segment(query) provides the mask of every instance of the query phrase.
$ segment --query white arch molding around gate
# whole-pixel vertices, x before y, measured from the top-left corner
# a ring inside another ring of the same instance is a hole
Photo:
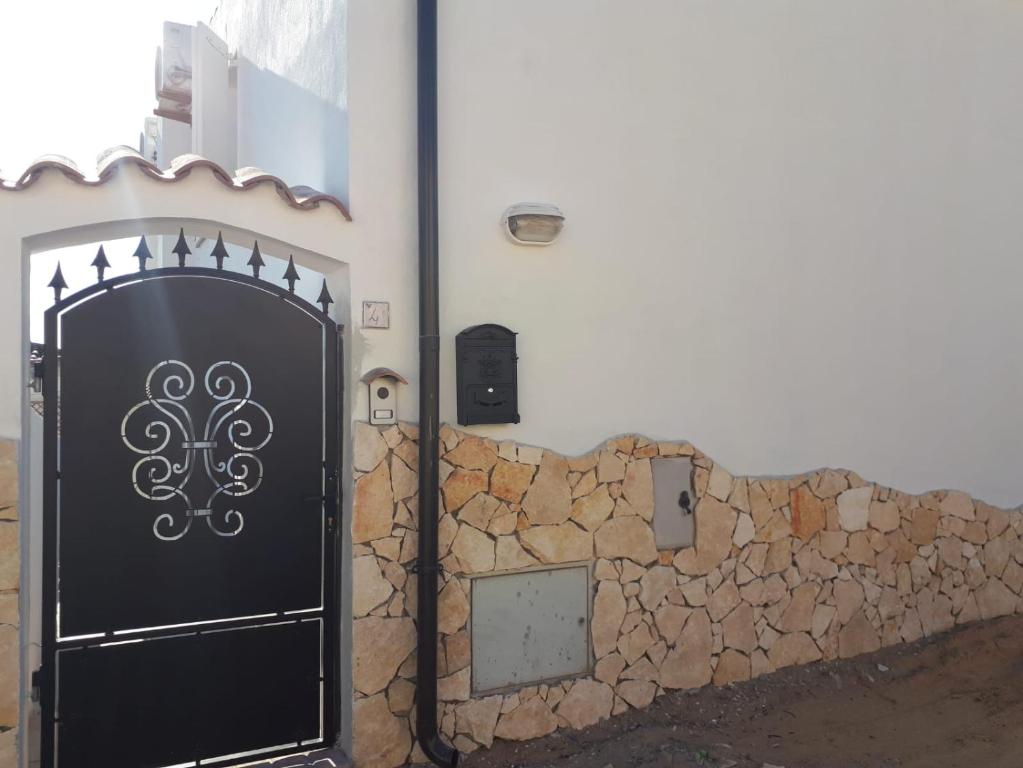
[[[0,180],[0,252],[6,279],[0,282],[0,438],[15,444],[18,457],[19,556],[19,677],[15,718],[0,747],[0,766],[7,768],[5,756],[10,749],[14,765],[26,765],[30,749],[26,739],[30,703],[29,628],[38,617],[29,615],[33,571],[37,571],[30,552],[31,510],[40,506],[32,491],[30,457],[37,452],[32,444],[29,398],[25,384],[29,379],[30,268],[32,254],[59,248],[140,236],[175,236],[182,227],[187,235],[214,239],[222,232],[225,242],[250,249],[257,240],[262,254],[286,260],[292,254],[296,263],[322,274],[335,301],[330,314],[345,327],[345,359],[343,364],[342,455],[350,455],[351,393],[359,390],[355,383],[362,367],[388,363],[414,352],[415,336],[398,331],[374,338],[372,349],[353,331],[352,306],[360,306],[363,298],[405,299],[390,260],[380,260],[372,247],[357,243],[359,230],[339,201],[301,188],[288,189],[280,180],[249,169],[233,177],[200,157],[176,165],[186,170],[160,174],[136,153],[123,149],[102,166],[95,179],[87,180],[60,160],[39,163],[33,173],[15,182]],[[340,657],[350,645],[350,548],[342,547],[341,578]],[[351,519],[351,469],[342,462],[342,519]],[[342,708],[341,743],[351,745],[350,707]],[[350,700],[350,675],[343,661],[341,700]],[[71,285],[71,293],[85,286]],[[14,682],[0,679],[0,687]]]

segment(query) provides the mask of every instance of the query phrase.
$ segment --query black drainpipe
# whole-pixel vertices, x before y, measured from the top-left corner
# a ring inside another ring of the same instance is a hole
[[[416,734],[423,752],[435,765],[452,768],[458,764],[459,753],[440,738],[437,719],[437,663],[438,550],[439,352],[438,223],[437,165],[437,0],[418,0],[417,16],[418,186],[420,353],[419,512],[417,644],[417,695]]]

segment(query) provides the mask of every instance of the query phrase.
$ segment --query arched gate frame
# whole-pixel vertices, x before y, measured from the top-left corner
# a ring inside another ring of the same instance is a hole
[[[227,765],[332,745],[339,728],[338,611],[338,514],[342,336],[327,312],[330,297],[325,284],[319,309],[284,287],[253,277],[217,269],[190,267],[147,270],[103,281],[61,300],[62,278],[55,276],[56,304],[46,312],[44,371],[45,424],[43,582],[42,754],[43,766],[151,768],[175,765]]]

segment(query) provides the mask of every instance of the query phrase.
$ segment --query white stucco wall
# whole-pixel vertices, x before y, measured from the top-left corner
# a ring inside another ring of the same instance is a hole
[[[689,439],[737,473],[780,474],[835,464],[907,491],[956,486],[1000,505],[1023,501],[1023,405],[1023,333],[1018,298],[1023,276],[1023,99],[1023,4],[1009,0],[768,0],[764,2],[475,0],[440,3],[440,170],[444,420],[455,421],[454,334],[475,322],[500,322],[519,332],[521,425],[479,430],[575,453],[619,431]],[[353,332],[367,350],[387,345],[386,361],[416,381],[414,3],[396,0],[295,0],[284,6],[265,0],[227,0],[219,13],[235,21],[220,32],[241,55],[347,113],[350,152],[297,140],[239,109],[239,145],[251,153],[246,159],[300,183],[312,164],[347,176],[355,227],[375,297],[392,301],[393,330]],[[564,237],[550,249],[521,249],[504,240],[497,223],[505,206],[523,200],[553,201],[568,214]],[[414,388],[404,394],[403,415],[415,417]],[[346,48],[334,33],[347,23]]]
[[[0,246],[7,255],[4,281],[0,282],[0,366],[0,438],[21,438],[25,386],[28,376],[30,271],[33,253],[84,243],[102,242],[124,237],[171,235],[182,225],[192,234],[214,239],[222,229],[226,241],[247,244],[257,239],[264,254],[282,259],[293,253],[297,263],[325,276],[336,302],[331,314],[350,329],[351,305],[361,305],[365,289],[377,294],[363,267],[357,284],[351,280],[351,267],[362,262],[353,244],[352,226],[333,205],[321,205],[317,210],[301,211],[289,207],[269,184],[242,192],[227,188],[207,169],[198,169],[174,183],[153,181],[134,168],[123,166],[109,182],[91,188],[66,179],[52,169],[25,190],[0,192]],[[375,365],[372,353],[365,362],[362,348],[347,350],[356,368]],[[67,295],[87,286],[87,282],[71,279]],[[68,270],[69,277],[81,278],[81,270]],[[346,381],[347,390],[355,390],[353,381]],[[384,344],[383,357],[392,357]]]

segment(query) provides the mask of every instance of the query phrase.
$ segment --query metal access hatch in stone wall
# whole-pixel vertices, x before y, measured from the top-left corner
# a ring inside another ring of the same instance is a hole
[[[675,549],[694,545],[695,532],[694,515],[696,500],[692,480],[693,467],[689,458],[654,458],[651,465],[655,500],[653,526],[657,549]]]
[[[538,570],[475,578],[472,587],[472,684],[475,693],[563,678],[586,673],[590,667],[589,626],[589,570],[587,566]]]

